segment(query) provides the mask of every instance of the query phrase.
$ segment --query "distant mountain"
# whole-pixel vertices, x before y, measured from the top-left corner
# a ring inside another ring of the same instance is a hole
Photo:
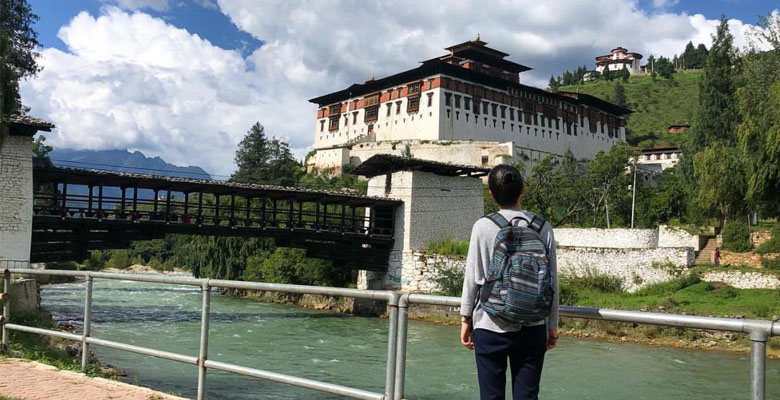
[[[200,179],[211,179],[210,175],[200,167],[194,166],[183,167],[171,164],[158,157],[149,158],[139,151],[131,152],[124,150],[78,150],[57,148],[48,155],[56,166],[78,168],[108,170],[112,171],[171,176]]]
[[[210,175],[200,167],[194,166],[183,167],[168,163],[159,157],[149,158],[139,151],[131,152],[124,150],[78,150],[57,148],[48,154],[54,166],[87,169],[92,169],[169,176],[198,179],[211,179]],[[69,185],[69,193],[77,195],[88,195],[88,186],[81,185]],[[117,188],[106,188],[104,195],[117,198],[121,196],[121,191]],[[138,196],[142,199],[154,199],[153,191],[148,190],[140,190]],[[83,201],[69,201],[68,206],[73,207],[87,207],[87,203]],[[113,208],[113,206],[106,206],[106,208]]]

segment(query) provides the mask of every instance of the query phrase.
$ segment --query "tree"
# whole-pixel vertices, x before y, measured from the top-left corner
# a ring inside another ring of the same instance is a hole
[[[697,46],[695,54],[694,63],[692,63],[690,68],[701,69],[705,66],[708,55],[708,50],[704,44],[702,42]]]
[[[11,113],[17,112],[22,108],[18,88],[18,80],[34,76],[40,69],[36,60],[38,56],[36,49],[39,44],[37,40],[37,33],[32,29],[32,25],[38,20],[38,16],[32,12],[30,7],[25,0],[0,0],[0,58],[2,62],[0,66],[0,146],[8,133],[9,125],[7,121],[8,117]]]
[[[746,201],[756,210],[762,209],[769,214],[776,215],[780,213],[780,144],[780,101],[780,50],[763,52],[754,48],[742,57],[738,79],[737,101],[741,120],[738,129],[738,142],[747,167],[748,184]],[[751,34],[752,43],[760,43],[754,30]]]
[[[699,82],[699,105],[692,124],[690,138],[693,152],[697,152],[715,142],[720,141],[730,147],[736,144],[736,128],[739,121],[735,96],[735,85],[732,75],[734,60],[733,38],[729,31],[727,20],[722,16],[702,75]]]
[[[0,29],[9,40],[9,45],[2,54],[3,62],[10,66],[19,79],[22,79],[35,76],[40,70],[36,60],[39,54],[36,50],[40,44],[37,40],[37,33],[32,27],[39,17],[33,13],[26,0],[0,0]]]
[[[560,87],[560,83],[551,75],[548,85],[548,87],[552,92],[556,92],[559,88]]]
[[[746,190],[746,180],[744,164],[741,156],[735,147],[728,146],[721,142],[715,142],[693,157],[694,174],[698,182],[695,198],[698,207],[704,211],[718,217],[722,223],[740,215],[744,215],[746,211],[744,201]]]
[[[628,81],[630,78],[630,72],[627,68],[625,64],[624,64],[622,69],[620,72],[620,77],[623,81],[624,82],[628,82]]]
[[[690,40],[686,46],[684,51],[680,57],[681,67],[684,69],[688,69],[693,68],[697,61],[698,54],[696,49]]]
[[[235,161],[238,168],[229,179],[234,182],[282,185],[294,186],[301,172],[301,166],[294,158],[287,142],[276,138],[268,139],[265,134],[264,127],[257,121],[250,129],[240,143],[235,156]]]
[[[620,82],[616,82],[613,92],[613,103],[621,107],[627,107],[627,102],[624,88]]]
[[[756,42],[764,44],[772,48],[776,51],[780,51],[780,13],[776,12],[766,15],[759,15],[758,27],[751,27],[749,32],[752,40]]]
[[[657,71],[658,75],[662,77],[667,79],[671,79],[674,72],[675,74],[675,67],[672,61],[667,58],[661,55],[655,62],[654,68],[653,72]]]
[[[627,187],[630,183],[630,178],[626,172],[629,161],[632,156],[632,150],[624,142],[612,147],[609,152],[599,151],[594,159],[585,164],[588,171],[585,181],[586,189],[583,194],[593,213],[593,226],[597,226],[601,216],[601,209],[603,205],[607,229],[611,227],[610,206],[614,213],[619,204],[625,200],[628,193]]]

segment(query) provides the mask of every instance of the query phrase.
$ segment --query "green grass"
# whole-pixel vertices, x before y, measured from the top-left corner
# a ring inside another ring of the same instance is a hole
[[[666,80],[659,77],[654,81],[648,76],[632,76],[628,82],[620,82],[624,86],[629,109],[634,111],[628,118],[627,128],[631,132],[628,138],[630,143],[635,144],[646,141],[643,145],[655,144],[664,145],[679,145],[687,138],[686,134],[669,134],[667,130],[669,124],[688,124],[692,121],[698,102],[698,81],[701,73],[697,72],[675,73],[672,80]],[[612,98],[616,81],[595,81],[580,85],[564,86],[559,90],[584,93],[608,100]]]
[[[684,313],[707,316],[741,315],[747,318],[769,318],[780,313],[780,290],[764,290],[758,289],[744,290],[725,285],[701,281],[694,274],[668,282],[649,286],[635,293],[617,292],[605,292],[595,288],[578,287],[576,299],[572,305],[633,310],[657,310],[661,307],[668,313]]]
[[[70,356],[67,352],[52,345],[54,341],[63,342],[63,339],[51,338],[35,334],[19,332],[11,332],[9,343],[9,350],[20,352],[23,359],[31,360],[54,366],[59,369],[80,372],[84,372],[90,376],[97,376],[111,378],[115,377],[99,373],[98,369],[89,366],[85,372],[81,370],[80,358]],[[43,311],[20,311],[12,310],[12,321],[17,324],[43,328],[53,328],[53,323],[50,313]]]
[[[427,249],[429,253],[441,255],[454,256],[465,256],[468,252],[469,242],[464,240],[463,241],[452,238],[448,238],[437,242],[430,243]]]
[[[24,399],[16,397],[9,397],[2,395],[0,395],[0,400],[24,400]]]

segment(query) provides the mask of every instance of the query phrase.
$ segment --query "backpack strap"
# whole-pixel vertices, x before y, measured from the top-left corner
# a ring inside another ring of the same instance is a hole
[[[511,225],[511,223],[503,216],[500,213],[496,212],[485,216],[485,218],[489,219],[490,220],[494,223],[501,229],[505,228]]]
[[[529,222],[528,226],[538,233],[540,233],[546,222],[544,218],[540,217],[541,216],[534,215],[534,216],[530,222]]]

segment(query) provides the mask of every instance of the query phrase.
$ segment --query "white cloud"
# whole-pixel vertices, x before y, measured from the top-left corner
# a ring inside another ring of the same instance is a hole
[[[165,11],[169,9],[171,4],[171,0],[99,0],[102,2],[111,4],[115,5],[124,9],[132,10],[151,9],[157,11]]]
[[[117,9],[108,9],[105,14],[97,18],[83,12],[60,30],[59,36],[68,48],[68,53],[52,48],[43,50],[40,62],[44,69],[35,80],[25,82],[22,86],[23,100],[32,107],[32,113],[48,118],[58,126],[50,135],[53,144],[60,147],[97,149],[126,148],[142,151],[148,155],[159,155],[171,163],[200,165],[212,172],[225,175],[233,170],[232,159],[236,145],[251,124],[263,114],[272,112],[263,105],[267,103],[253,82],[253,75],[238,52],[221,49],[198,37],[142,13],[129,14]]]
[[[676,14],[658,10],[651,13],[637,9],[636,0],[562,0],[556,3],[533,0],[486,2],[475,0],[444,2],[404,0],[396,2],[253,0],[217,0],[219,7],[237,27],[266,43],[244,59],[239,52],[221,49],[191,33],[141,13],[129,14],[117,9],[106,9],[99,18],[82,13],[59,32],[69,51],[44,49],[41,63],[45,68],[37,79],[23,84],[23,100],[33,108],[33,113],[50,119],[58,125],[52,141],[62,147],[98,148],[127,147],[162,156],[169,162],[199,164],[213,172],[228,173],[233,169],[232,156],[236,145],[253,121],[259,120],[270,134],[287,137],[300,156],[313,141],[315,107],[306,100],[364,81],[374,74],[377,78],[415,67],[418,61],[444,54],[443,47],[473,38],[477,33],[493,47],[513,54],[508,58],[536,69],[521,75],[522,82],[544,87],[550,75],[584,64],[592,68],[594,57],[618,45],[643,54],[670,55],[681,52],[688,41],[709,45],[718,22],[699,15]],[[179,3],[157,0],[112,0],[126,7],[155,7],[150,4],[173,6]],[[736,19],[729,22],[737,45],[744,46],[746,25]]]
[[[680,0],[653,0],[653,7],[661,9],[665,8],[672,7],[678,4]]]

